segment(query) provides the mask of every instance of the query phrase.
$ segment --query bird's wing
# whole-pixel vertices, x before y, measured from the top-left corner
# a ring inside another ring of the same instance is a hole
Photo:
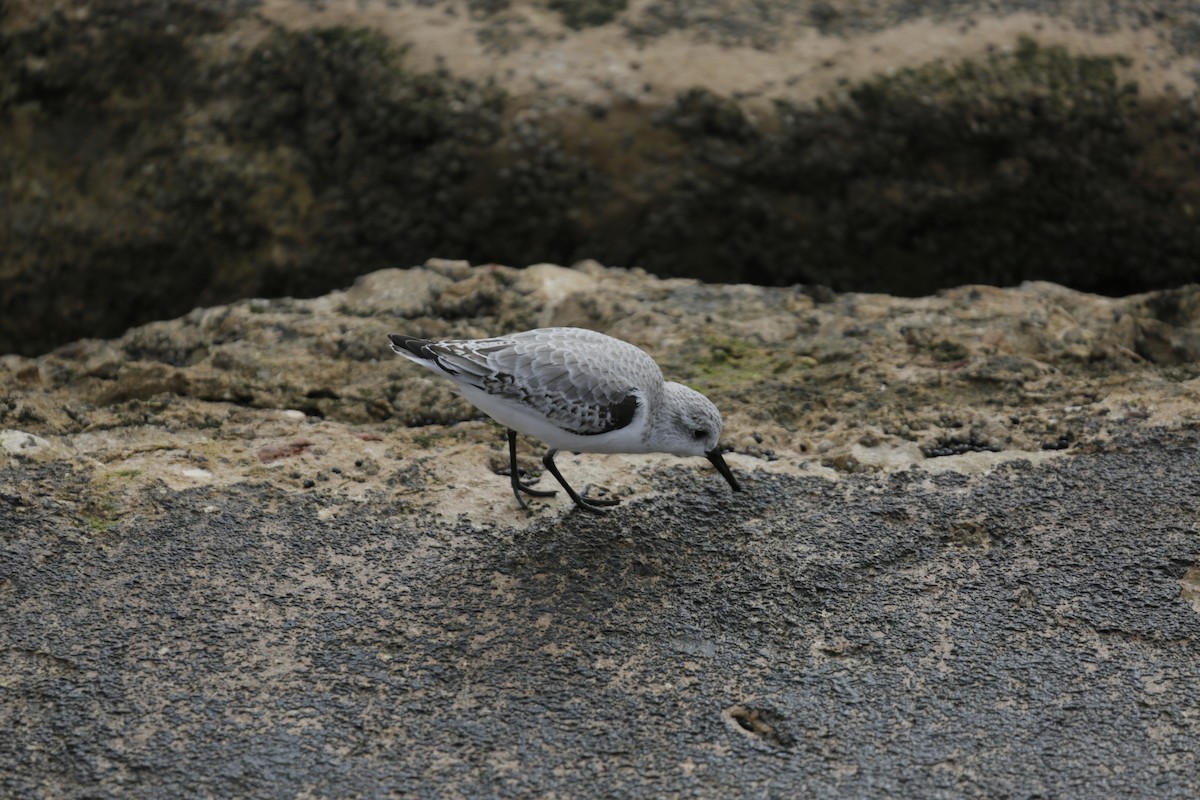
[[[652,359],[633,345],[592,332],[569,329],[542,329],[512,336],[479,340],[430,343],[423,348],[444,371],[491,394],[514,400],[543,415],[563,429],[581,435],[595,435],[624,428],[632,422],[651,388],[661,385],[661,372]]]

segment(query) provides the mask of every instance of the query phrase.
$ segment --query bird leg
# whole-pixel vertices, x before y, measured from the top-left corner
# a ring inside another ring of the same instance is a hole
[[[521,482],[519,478],[520,472],[517,464],[516,445],[516,430],[508,429],[507,433],[509,446],[510,464],[510,474],[513,491],[519,505],[523,509],[529,508],[521,495],[521,491],[535,497],[547,497],[555,495],[557,492],[553,490],[541,490],[535,489],[529,484]]]
[[[593,513],[603,513],[603,507],[617,505],[620,501],[616,499],[610,499],[588,498],[580,496],[565,480],[554,462],[554,457],[557,453],[557,449],[550,449],[543,459],[543,463],[546,468],[559,482],[578,507]]]

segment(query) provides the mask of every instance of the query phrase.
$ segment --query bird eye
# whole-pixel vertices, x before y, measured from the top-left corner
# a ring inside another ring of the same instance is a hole
[[[705,439],[708,435],[708,431],[703,429],[697,429],[692,432],[694,439],[699,440]]]

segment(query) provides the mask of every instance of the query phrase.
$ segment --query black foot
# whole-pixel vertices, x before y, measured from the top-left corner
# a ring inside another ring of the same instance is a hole
[[[580,495],[572,493],[571,496],[577,507],[593,514],[602,514],[606,513],[608,508],[619,505],[620,501],[616,499],[600,498],[590,498],[586,494]]]
[[[558,481],[566,491],[576,506],[591,513],[602,514],[605,508],[619,504],[619,499],[588,498],[577,493],[565,480],[559,471],[554,461],[557,450],[551,449],[543,459],[543,463],[546,468]]]
[[[557,490],[543,490],[537,489],[531,484],[527,484],[522,482],[518,482],[517,487],[520,491],[534,497],[551,497],[557,495]]]
[[[509,474],[514,495],[520,507],[524,510],[528,510],[528,506],[521,494],[524,493],[534,497],[549,497],[557,494],[556,490],[540,490],[535,488],[530,484],[520,481],[520,471],[517,465],[516,452],[516,432],[509,428],[508,435],[510,461]]]
[[[619,505],[621,501],[616,498],[598,498],[589,496],[590,487],[586,487],[580,496],[582,500],[594,506],[609,507]]]

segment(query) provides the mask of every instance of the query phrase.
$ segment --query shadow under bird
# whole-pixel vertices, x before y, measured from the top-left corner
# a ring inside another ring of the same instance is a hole
[[[598,332],[575,328],[543,328],[494,338],[437,342],[399,334],[390,334],[391,348],[398,354],[454,381],[467,400],[508,429],[511,486],[520,507],[528,508],[521,493],[539,497],[555,495],[555,491],[538,490],[520,480],[516,457],[516,431],[541,439],[550,447],[542,462],[579,508],[594,512],[618,503],[616,499],[589,498],[576,492],[563,477],[553,460],[558,451],[605,453],[637,453],[664,452],[682,456],[706,456],[735,492],[741,489],[720,451],[722,419],[716,407],[704,395],[679,383],[665,382],[658,366],[650,356],[634,345]]]

